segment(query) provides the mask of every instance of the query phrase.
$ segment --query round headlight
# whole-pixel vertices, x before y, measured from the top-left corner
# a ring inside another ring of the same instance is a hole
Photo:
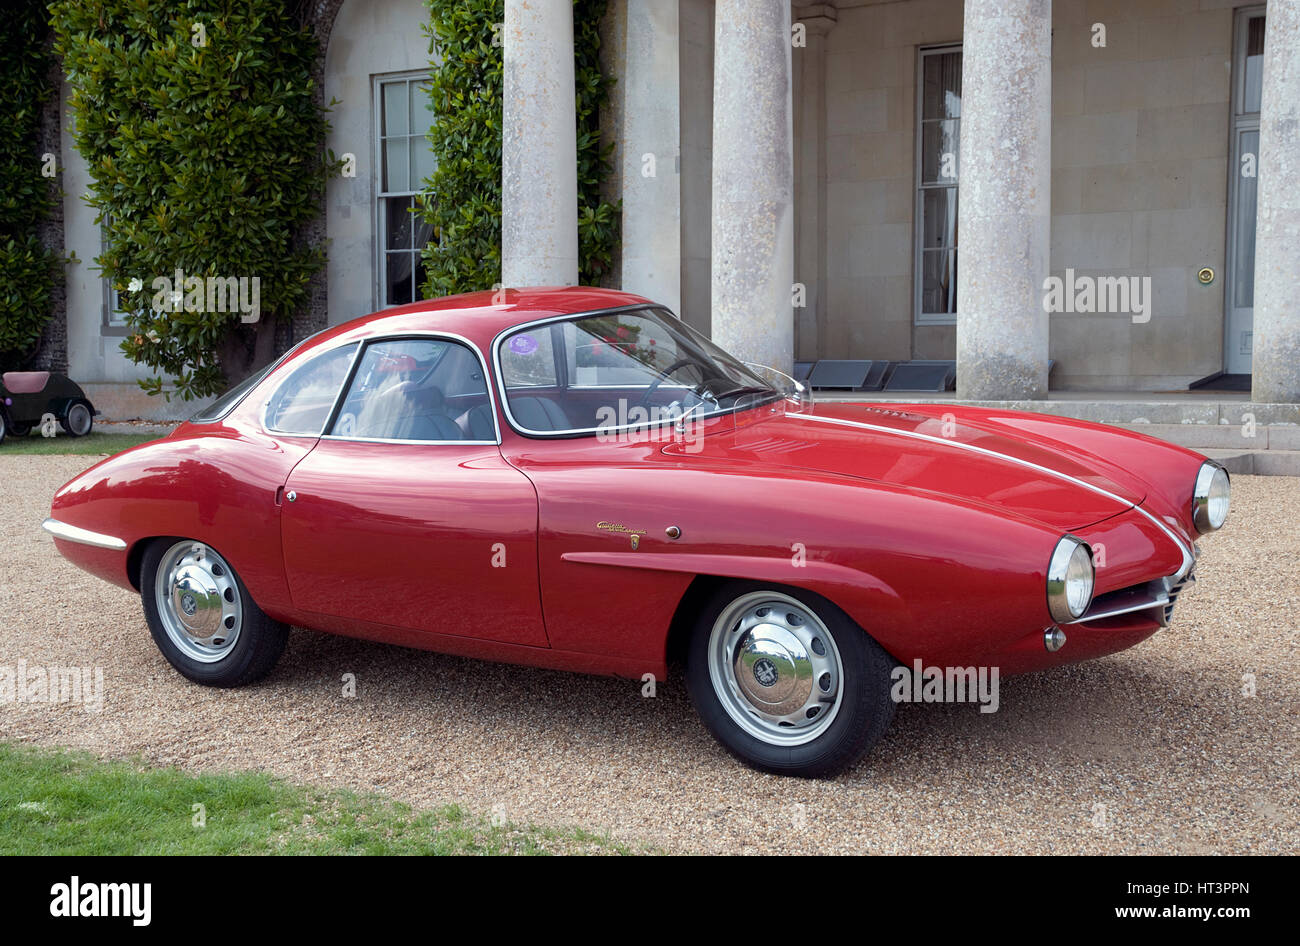
[[[1091,603],[1095,576],[1091,551],[1088,545],[1074,536],[1066,535],[1057,544],[1050,559],[1047,577],[1047,596],[1049,611],[1054,620],[1059,623],[1069,623],[1075,621],[1085,613]]]
[[[1222,466],[1212,461],[1207,461],[1199,468],[1194,488],[1193,507],[1193,518],[1196,529],[1203,534],[1217,530],[1223,525],[1228,513],[1230,501],[1230,482],[1228,473]]]

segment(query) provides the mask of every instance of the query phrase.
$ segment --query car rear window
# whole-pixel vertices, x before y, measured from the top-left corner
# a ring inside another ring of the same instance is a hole
[[[220,419],[230,412],[266,375],[273,365],[268,365],[236,384],[210,404],[203,408],[189,419],[191,423],[211,423]]]

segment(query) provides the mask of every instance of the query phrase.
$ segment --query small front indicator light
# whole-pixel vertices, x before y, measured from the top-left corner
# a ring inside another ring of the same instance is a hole
[[[1060,650],[1066,644],[1066,634],[1058,627],[1051,627],[1044,632],[1044,645],[1047,652],[1054,653]]]

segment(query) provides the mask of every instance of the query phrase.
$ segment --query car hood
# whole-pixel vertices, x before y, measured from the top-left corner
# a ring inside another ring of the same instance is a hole
[[[1071,446],[1068,439],[1069,424],[1056,424],[1053,435],[1017,430],[1016,419],[1033,416],[1014,412],[954,413],[937,406],[832,404],[816,406],[815,411],[769,413],[763,408],[737,415],[733,428],[712,430],[705,436],[666,448],[666,452],[679,456],[815,471],[950,496],[1001,508],[1065,531],[1083,528],[1122,513],[1145,500],[1144,484],[1103,458]]]

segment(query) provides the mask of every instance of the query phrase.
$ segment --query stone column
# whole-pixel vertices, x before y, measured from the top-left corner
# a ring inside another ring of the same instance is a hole
[[[677,0],[626,0],[626,63],[619,83],[624,86],[622,190],[623,198],[621,288],[667,305],[675,314],[681,315],[681,252],[679,146],[679,39]]]
[[[715,25],[712,196],[712,338],[739,358],[791,371],[793,358],[793,180],[790,6],[788,0],[716,0]]]
[[[1300,2],[1272,2],[1267,7],[1260,128],[1253,324],[1252,399],[1257,402],[1300,403],[1300,307],[1296,295],[1300,279]]]
[[[960,399],[1003,400],[1045,398],[1047,394],[1049,314],[1043,308],[1044,285],[1050,266],[1051,104],[1051,0],[966,0],[964,16],[960,174],[960,227],[957,305],[957,385]]]
[[[575,285],[578,277],[576,123],[572,0],[506,0],[503,34],[504,60],[502,219],[502,279],[504,286]]]
[[[795,281],[806,286],[805,306],[795,309],[795,355],[798,360],[816,361],[826,337],[826,300],[825,295],[827,260],[826,243],[826,35],[837,21],[837,9],[828,3],[795,9],[795,18],[804,28],[804,47],[793,47],[795,98],[799,105],[794,114],[796,198],[795,240],[796,254]]]

